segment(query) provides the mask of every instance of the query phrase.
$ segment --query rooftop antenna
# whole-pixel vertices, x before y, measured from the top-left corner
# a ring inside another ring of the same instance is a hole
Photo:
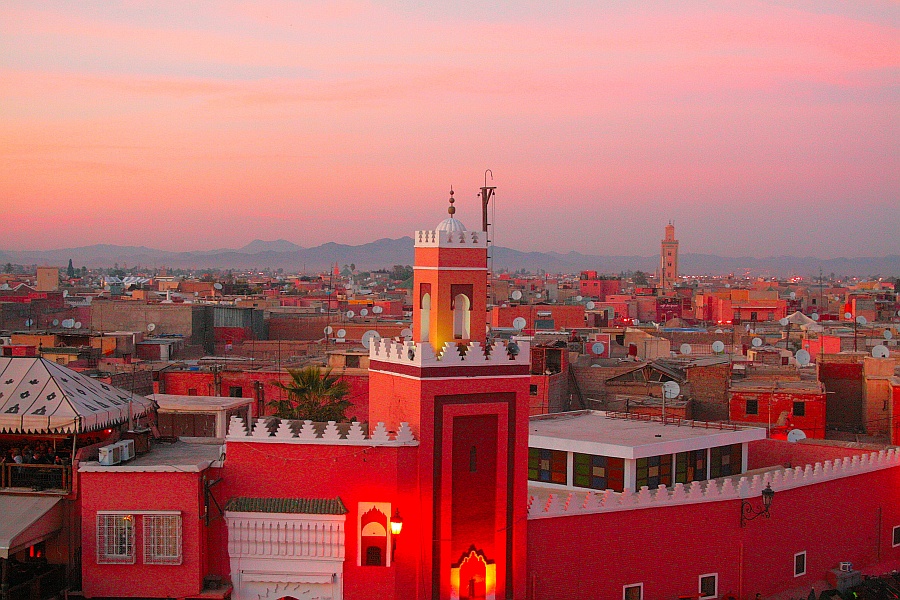
[[[482,203],[482,229],[486,238],[488,249],[489,271],[489,283],[492,283],[493,275],[493,256],[491,250],[491,245],[492,237],[489,233],[489,227],[493,224],[488,222],[488,207],[496,189],[496,186],[488,186],[488,174],[492,182],[493,176],[491,169],[486,169],[484,173],[484,185],[479,193]],[[490,285],[490,298],[491,304],[496,304],[496,297],[494,292],[493,285]]]

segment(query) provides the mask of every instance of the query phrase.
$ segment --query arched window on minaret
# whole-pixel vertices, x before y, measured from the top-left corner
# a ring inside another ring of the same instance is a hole
[[[470,326],[471,304],[469,298],[463,294],[459,294],[454,297],[454,306],[453,310],[454,318],[454,339],[470,339]]]
[[[430,284],[422,284],[420,292],[420,329],[421,329],[419,337],[421,341],[425,342],[429,341],[431,308],[431,303]]]

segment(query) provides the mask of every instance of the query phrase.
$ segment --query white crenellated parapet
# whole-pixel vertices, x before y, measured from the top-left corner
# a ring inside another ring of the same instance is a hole
[[[445,247],[462,248],[487,249],[487,234],[481,231],[457,231],[435,230],[418,230],[415,235],[415,247]]]
[[[230,420],[226,442],[282,443],[297,444],[320,444],[370,446],[415,446],[419,444],[407,423],[401,423],[397,432],[388,432],[384,424],[379,422],[367,437],[361,422],[341,424],[331,421],[324,423],[315,423],[311,421],[296,421],[271,417],[257,419],[252,432],[248,431],[243,419],[233,415]]]
[[[579,488],[533,486],[529,487],[528,518],[532,519],[589,514],[709,502],[743,499],[759,497],[767,485],[777,492],[900,466],[900,448],[891,448],[858,456],[841,458],[793,468],[774,468],[762,473],[755,473],[751,476],[734,476],[687,484],[677,483],[672,487],[661,485],[651,491],[646,485],[636,492],[626,488],[624,492],[586,490]]]
[[[407,365],[421,368],[459,366],[526,365],[530,365],[530,342],[526,340],[514,340],[519,352],[509,353],[508,341],[496,340],[487,346],[477,341],[473,341],[462,347],[455,342],[446,342],[437,355],[429,342],[400,341],[387,338],[382,338],[369,346],[369,360],[395,364]]]

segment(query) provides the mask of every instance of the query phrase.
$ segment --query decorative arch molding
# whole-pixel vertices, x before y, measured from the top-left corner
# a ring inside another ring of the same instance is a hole
[[[451,586],[450,600],[496,600],[496,565],[494,561],[486,557],[483,551],[472,545],[451,568],[450,580]]]
[[[390,503],[382,502],[359,502],[357,512],[358,518],[357,527],[358,536],[357,543],[357,566],[391,566],[392,558],[390,550],[392,539],[389,523],[392,507]],[[380,554],[380,560],[378,565],[373,565],[368,563],[369,558],[375,554]],[[370,549],[377,548],[378,552]]]

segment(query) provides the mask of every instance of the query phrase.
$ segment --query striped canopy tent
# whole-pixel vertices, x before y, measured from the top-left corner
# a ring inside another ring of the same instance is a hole
[[[53,362],[41,358],[25,357],[1,357],[0,362],[0,433],[23,433],[32,434],[55,433],[80,433],[98,430],[128,421],[130,416],[137,417],[145,414],[153,408],[153,402],[145,397],[105,384]]]

